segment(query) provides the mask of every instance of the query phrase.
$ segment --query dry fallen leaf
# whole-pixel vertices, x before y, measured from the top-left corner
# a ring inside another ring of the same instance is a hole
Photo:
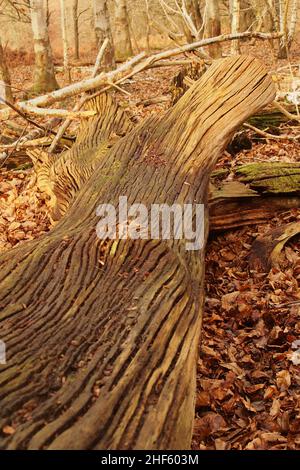
[[[290,387],[291,383],[291,378],[290,374],[288,370],[282,370],[276,374],[276,382],[278,387],[280,391],[285,391]]]
[[[2,432],[7,435],[11,435],[15,433],[15,429],[11,426],[10,425],[6,425],[2,428]]]
[[[235,291],[235,292],[230,293],[222,296],[222,308],[227,311],[229,311],[236,303],[236,301],[240,293],[239,291]]]
[[[289,353],[289,358],[292,363],[297,366],[300,365],[300,350],[296,350],[298,351],[293,351],[290,355]]]
[[[279,415],[280,411],[280,402],[279,400],[275,398],[272,403],[272,405],[270,411],[270,416],[275,417],[277,417]]]

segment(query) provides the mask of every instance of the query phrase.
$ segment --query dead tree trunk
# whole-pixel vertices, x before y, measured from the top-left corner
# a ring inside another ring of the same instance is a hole
[[[275,91],[270,78],[256,58],[232,57],[213,64],[207,73],[164,116],[152,116],[113,144],[114,132],[109,135],[104,128],[114,129],[115,111],[99,118],[94,117],[86,124],[66,162],[71,169],[68,176],[58,170],[51,174],[54,185],[63,180],[62,186],[67,193],[69,185],[77,185],[77,192],[67,211],[50,233],[2,255],[0,259],[0,339],[6,343],[7,365],[1,365],[0,388],[0,429],[9,424],[15,431],[13,435],[1,435],[1,447],[13,449],[186,449],[190,446],[193,423],[196,371],[203,299],[204,251],[186,251],[186,240],[114,240],[97,238],[96,227],[99,220],[95,209],[102,203],[119,204],[119,196],[128,195],[128,203],[161,204],[207,203],[209,178],[216,161],[237,127],[249,117],[274,99]],[[86,184],[81,185],[90,162],[84,160],[93,151],[98,162]],[[82,154],[81,162],[72,170],[71,159]],[[119,134],[126,129],[125,118],[119,116],[124,124],[116,125]],[[106,149],[98,150],[106,139]]]
[[[221,28],[220,11],[219,4],[218,0],[207,0],[206,3],[206,37],[215,37],[221,34]],[[222,45],[217,43],[213,44],[209,47],[210,56],[214,58],[222,57]]]
[[[210,230],[215,231],[219,231],[252,224],[262,223],[271,218],[277,213],[293,208],[300,207],[300,198],[299,194],[300,182],[300,163],[282,163],[278,162],[266,163],[263,162],[244,165],[237,167],[234,171],[234,179],[232,179],[232,171],[224,169],[213,172],[211,179],[209,204],[210,220]],[[230,181],[226,179],[230,172]]]
[[[115,32],[115,54],[116,60],[122,62],[126,60],[133,55],[133,53],[130,34],[128,13],[127,8],[127,4],[126,0],[116,0],[115,5],[115,18],[114,22]]]
[[[109,41],[108,47],[106,48],[102,63],[104,69],[112,69],[115,65],[115,54],[109,14],[107,0],[93,0],[94,22],[95,32],[97,44],[97,49],[101,46],[107,37]]]
[[[30,0],[30,4],[31,22],[33,34],[34,44],[35,60],[34,81],[33,91],[38,93],[55,90],[58,86],[55,76],[51,47],[48,32],[46,2],[39,0]]]
[[[71,83],[71,71],[69,57],[69,40],[68,36],[67,19],[67,13],[65,0],[60,0],[60,4],[61,26],[62,35],[63,51],[63,62],[64,72],[68,78],[68,82]]]
[[[240,32],[240,0],[230,0],[230,6],[231,28],[231,33],[234,34]],[[238,39],[231,42],[231,52],[232,54],[236,54],[240,53],[240,42]]]
[[[79,33],[79,22],[78,1],[80,0],[73,0],[72,5],[72,20],[73,24],[74,44],[74,58],[78,61],[80,57],[80,53],[79,40],[80,42]]]

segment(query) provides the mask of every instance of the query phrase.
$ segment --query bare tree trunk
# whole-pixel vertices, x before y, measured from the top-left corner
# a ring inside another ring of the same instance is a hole
[[[265,0],[266,7],[263,11],[264,16],[262,20],[264,31],[269,32],[279,31],[279,25],[278,16],[276,11],[275,0]]]
[[[80,0],[73,0],[72,9],[73,32],[74,36],[74,57],[77,61],[80,57],[79,38],[79,26],[78,7],[78,1]]]
[[[109,44],[106,49],[105,54],[102,61],[104,69],[112,69],[115,65],[115,55],[114,46],[111,29],[107,0],[93,0],[94,17],[94,21],[95,31],[97,43],[97,49],[99,48],[106,38],[109,40]]]
[[[196,29],[200,29],[202,25],[201,20],[201,14],[199,6],[197,0],[183,0],[185,3],[187,12],[189,15]],[[199,39],[198,35],[197,38],[195,35],[195,39]],[[200,18],[199,16],[200,13]]]
[[[256,23],[254,26],[254,30],[259,31],[263,30],[269,32],[279,31],[279,26],[278,15],[276,9],[275,0],[255,0],[254,11],[255,9]],[[273,51],[274,49],[274,40],[270,38],[269,43]]]
[[[206,0],[206,37],[215,37],[221,35],[221,24],[220,19],[219,0]],[[209,52],[212,58],[217,58],[222,56],[222,47],[220,43],[216,43],[209,46]]]
[[[248,31],[253,29],[252,26],[255,20],[254,12],[255,6],[255,2],[252,1],[254,0],[240,0],[240,29],[239,27],[240,32]]]
[[[200,4],[200,0],[192,0],[194,15],[195,26],[196,26],[199,31],[202,28],[203,24],[203,18],[201,12]],[[200,33],[200,40],[203,36],[203,32],[202,35]],[[203,30],[201,31],[204,31],[204,27]]]
[[[1,41],[1,37],[0,40],[0,98],[2,98],[9,102],[13,102],[13,97],[11,87],[11,82],[9,70],[7,65],[5,56]],[[1,103],[0,101],[0,105],[1,107]]]
[[[34,42],[35,60],[34,83],[33,90],[38,93],[57,89],[58,85],[55,76],[50,42],[49,39],[47,24],[47,6],[45,0],[30,0],[31,14],[31,20]]]
[[[143,0],[145,1],[146,19],[146,32],[145,34],[146,38],[147,52],[151,51],[150,50],[150,42],[151,20],[149,8],[149,0]]]
[[[133,55],[133,53],[130,35],[129,24],[128,17],[127,4],[126,0],[116,0],[115,3],[115,56],[117,61],[123,62],[129,57]]]
[[[231,26],[231,32],[232,34],[236,34],[240,32],[240,0],[230,0],[230,4]],[[234,54],[240,54],[240,42],[238,39],[231,42],[231,53]]]
[[[266,5],[267,5],[267,0],[253,0],[253,8],[255,17],[255,21],[253,27],[253,29],[258,31],[262,31],[264,21],[262,13],[263,11],[263,6]]]
[[[290,50],[294,37],[296,29],[298,14],[299,0],[292,0],[291,3],[291,8],[289,25],[288,32],[288,41],[287,39],[288,50]]]
[[[65,0],[60,0],[61,23],[62,38],[63,46],[63,60],[64,72],[68,78],[69,84],[71,81],[70,71],[69,58],[69,49],[68,34],[67,30],[66,11],[66,7]]]
[[[280,38],[279,45],[278,58],[281,59],[286,59],[288,54],[288,18],[289,0],[279,0],[279,14],[280,32],[284,35]]]

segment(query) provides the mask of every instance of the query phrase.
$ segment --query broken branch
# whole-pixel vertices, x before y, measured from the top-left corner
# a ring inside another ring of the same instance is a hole
[[[150,68],[154,65],[165,59],[215,43],[245,38],[272,39],[281,37],[282,33],[243,32],[243,33],[222,35],[212,38],[206,39],[151,55],[147,57],[144,52],[134,57],[130,60],[123,64],[115,70],[105,73],[103,72],[94,78],[86,79],[68,86],[25,102],[19,102],[18,107],[25,113],[41,115],[43,116],[48,115],[68,118],[91,117],[91,111],[78,112],[56,109],[48,109],[52,104],[88,91],[99,88],[103,86],[107,89],[119,84],[123,81],[144,70]]]

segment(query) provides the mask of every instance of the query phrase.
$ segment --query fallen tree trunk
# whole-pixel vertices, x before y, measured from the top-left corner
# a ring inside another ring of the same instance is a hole
[[[229,174],[229,170],[222,170],[213,172],[211,179],[210,195],[209,199],[210,217],[210,230],[215,231],[219,231],[252,224],[262,223],[271,218],[278,212],[287,210],[293,208],[300,207],[300,163],[287,163],[273,162],[271,163],[256,163],[239,166],[230,172],[230,180],[225,180]]]
[[[203,298],[204,250],[186,251],[186,239],[177,240],[131,239],[122,240],[98,239],[96,233],[98,204],[109,203],[118,208],[119,196],[127,196],[129,204],[142,203],[149,207],[154,203],[175,204],[207,204],[209,177],[217,159],[240,124],[274,99],[275,91],[272,82],[259,61],[246,57],[233,57],[215,63],[204,76],[162,117],[152,116],[99,155],[97,165],[70,204],[69,208],[50,233],[0,256],[0,339],[6,343],[7,365],[0,365],[0,411],[1,447],[11,449],[186,449],[190,446],[193,423],[196,370]],[[103,122],[93,117],[89,122],[94,128],[93,136],[85,127],[76,144],[78,150],[97,153]],[[60,179],[67,185],[66,174],[56,171],[54,185]],[[82,158],[81,173],[85,169]]]

